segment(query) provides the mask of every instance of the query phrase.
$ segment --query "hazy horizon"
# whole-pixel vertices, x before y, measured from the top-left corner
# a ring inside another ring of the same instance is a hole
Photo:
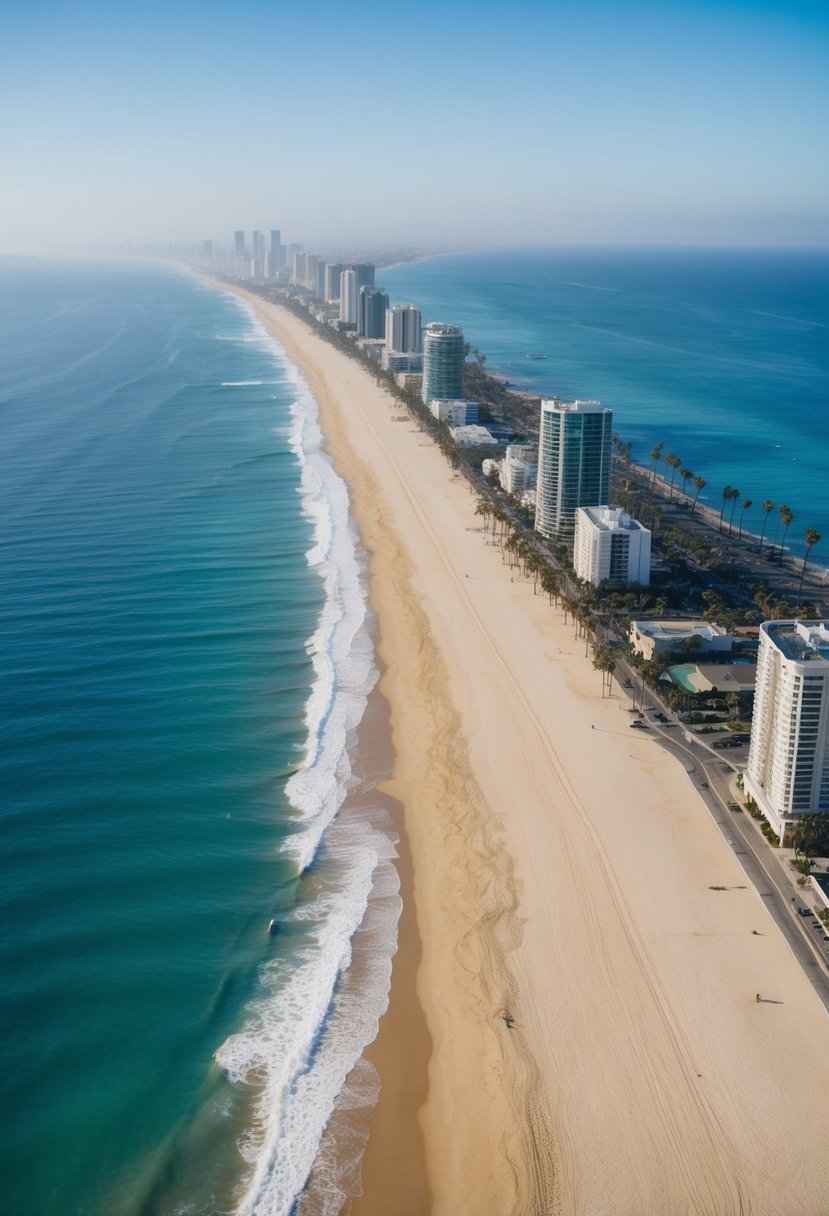
[[[404,12],[370,0],[355,10],[324,0],[310,14],[298,4],[157,4],[120,12],[98,3],[36,2],[8,17],[0,60],[8,125],[3,137],[4,190],[0,196],[0,251],[67,250],[127,242],[152,245],[213,240],[229,247],[234,229],[281,229],[284,240],[313,244],[436,247],[567,244],[829,245],[829,170],[823,154],[829,97],[829,8],[816,3],[745,3],[740,0],[587,0],[546,5],[520,0],[510,6],[425,3]]]

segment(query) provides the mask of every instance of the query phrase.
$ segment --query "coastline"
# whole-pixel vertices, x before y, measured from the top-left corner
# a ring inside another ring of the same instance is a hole
[[[401,802],[413,860],[413,891],[422,958],[396,958],[392,1004],[417,966],[417,989],[431,1043],[427,1085],[400,1069],[403,1097],[419,1108],[427,1177],[435,1213],[719,1210],[819,1213],[829,1171],[818,1155],[829,1126],[819,1095],[829,1082],[827,1019],[764,912],[673,759],[619,729],[619,699],[600,700],[598,685],[571,632],[525,582],[511,583],[495,549],[485,545],[470,493],[411,422],[354,361],[331,349],[293,315],[240,291],[303,370],[320,405],[323,428],[370,554],[371,602],[379,620],[384,692],[390,702],[395,761],[387,791]],[[395,1115],[389,1061],[406,1064],[407,1036],[384,1017],[377,1042],[386,1160],[395,1137],[403,1163],[412,1147]],[[401,1208],[408,1181],[378,1162],[379,1133],[370,1133],[362,1197],[350,1210],[362,1216]],[[786,996],[779,1010],[761,1020],[752,993],[772,985]],[[734,890],[733,900],[711,899],[710,874]],[[802,1171],[808,1159],[811,1169],[794,1197],[781,1179]],[[762,942],[752,941],[752,927],[763,922]]]

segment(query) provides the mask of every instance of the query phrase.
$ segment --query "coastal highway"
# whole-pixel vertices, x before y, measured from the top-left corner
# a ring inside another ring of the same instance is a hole
[[[728,809],[728,803],[734,800],[731,784],[737,770],[720,755],[690,736],[665,708],[649,696],[645,708],[648,724],[641,732],[673,754],[681,763],[748,878],[759,894],[768,912],[783,935],[829,1014],[829,942],[824,941],[825,928],[813,929],[814,916],[804,918],[797,914],[797,907],[813,905],[810,894],[798,889],[785,873],[778,860],[770,855],[770,847],[746,812],[735,812]],[[653,719],[653,711],[665,713],[669,723],[663,724]],[[712,874],[712,885],[718,881]]]

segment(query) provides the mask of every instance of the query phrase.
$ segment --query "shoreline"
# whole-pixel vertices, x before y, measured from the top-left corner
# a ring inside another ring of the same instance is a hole
[[[432,1044],[425,1095],[418,1111],[433,1213],[724,1210],[819,1215],[829,1176],[819,1150],[829,1132],[829,1117],[819,1096],[829,1082],[829,1022],[794,962],[675,760],[619,728],[619,698],[604,699],[573,634],[523,580],[512,584],[494,547],[486,545],[471,495],[411,422],[354,361],[329,347],[293,315],[240,291],[308,378],[337,469],[345,477],[370,559],[371,603],[380,624],[383,690],[390,703],[396,761],[388,792],[400,800],[412,853],[414,905],[422,952],[415,984]],[[370,1134],[362,1197],[351,1209],[360,1216],[379,1216],[405,1193],[405,1179],[381,1177]],[[781,994],[772,1017],[753,1002],[758,987]],[[404,1059],[407,1047],[380,1025],[392,1058]],[[735,893],[727,900],[709,895],[712,873]],[[406,1157],[405,1135],[399,1122],[388,1133]],[[408,965],[401,954],[392,988],[392,1001]],[[785,1178],[799,1178],[796,1195]]]

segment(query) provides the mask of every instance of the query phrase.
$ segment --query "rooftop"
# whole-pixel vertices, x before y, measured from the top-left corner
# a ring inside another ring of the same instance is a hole
[[[761,629],[788,660],[796,662],[804,662],[817,661],[829,664],[829,622],[803,622],[796,620],[763,622]]]
[[[598,506],[589,506],[577,508],[579,512],[583,512],[596,527],[610,531],[646,531],[642,524],[625,512],[622,508],[604,505]]]
[[[702,620],[666,620],[655,620],[631,621],[631,627],[641,634],[654,637],[668,639],[680,639],[697,635],[704,639],[726,636],[726,630],[721,626]]]
[[[554,398],[542,399],[542,409],[554,410],[560,412],[597,413],[595,412],[610,413],[610,409],[602,406],[600,402],[595,400],[576,400],[567,402]]]

